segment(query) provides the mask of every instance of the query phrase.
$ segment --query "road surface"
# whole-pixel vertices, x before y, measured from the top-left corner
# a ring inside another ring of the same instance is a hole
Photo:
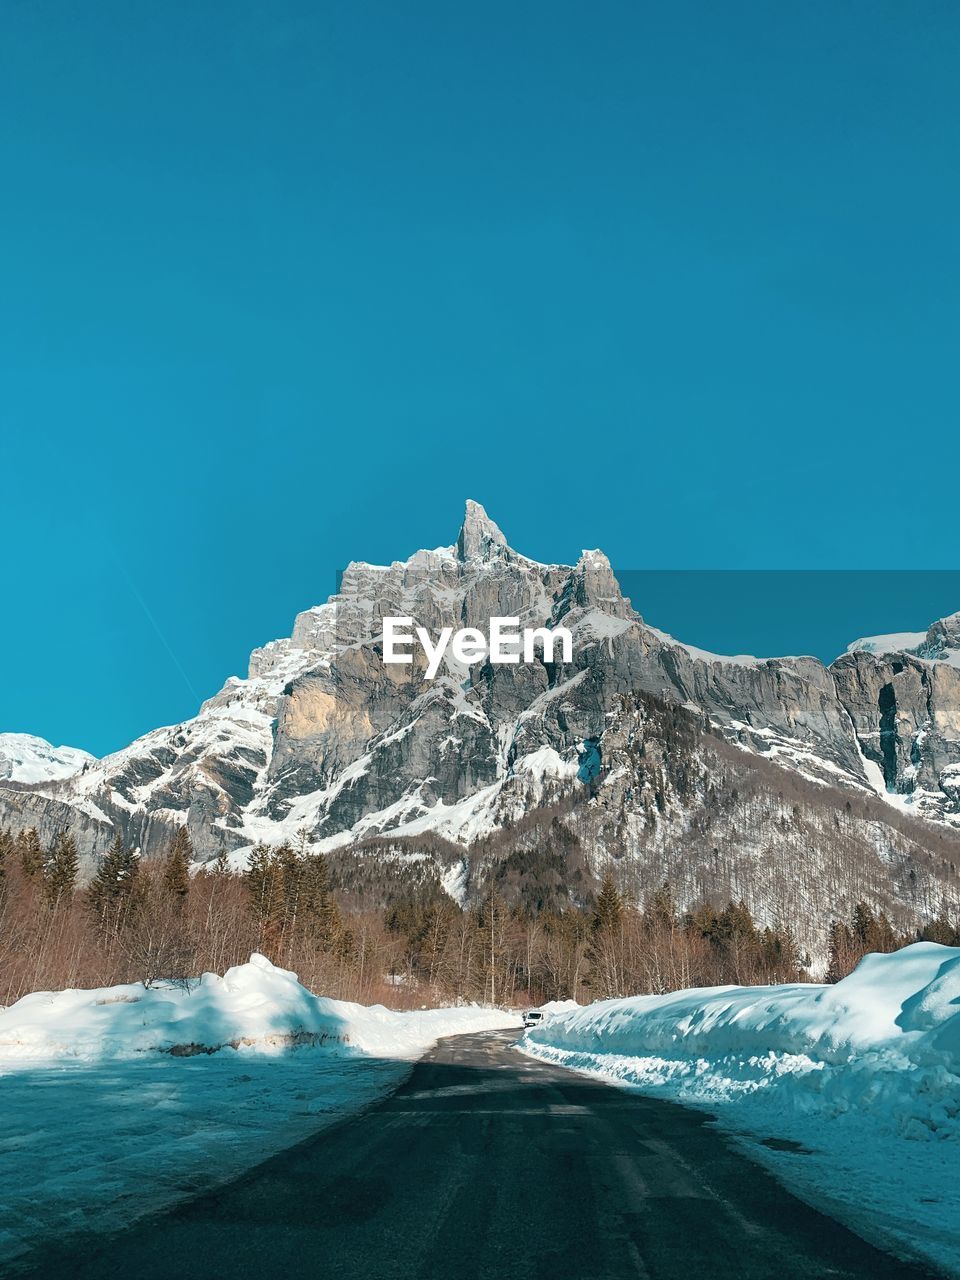
[[[111,1237],[86,1237],[34,1255],[31,1276],[83,1280],[176,1280],[186,1277],[268,1280],[335,1277],[341,1280],[715,1280],[814,1280],[818,1277],[915,1278],[933,1273],[899,1262],[797,1200],[737,1151],[696,1111],[618,1090],[523,1056],[512,1047],[515,1032],[449,1037],[416,1066],[404,1087],[372,1108],[250,1170],[243,1178]]]

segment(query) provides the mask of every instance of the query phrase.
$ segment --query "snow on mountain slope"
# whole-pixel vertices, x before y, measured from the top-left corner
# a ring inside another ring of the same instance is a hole
[[[619,1083],[709,1108],[730,1132],[752,1135],[751,1150],[796,1191],[879,1242],[926,1256],[953,1274],[960,1274],[960,1230],[953,1193],[960,1175],[960,950],[922,942],[891,955],[868,955],[853,974],[834,986],[724,987],[610,1001],[555,1015],[526,1033],[521,1044],[529,1054]]]
[[[0,779],[27,784],[31,784],[65,778],[76,774],[95,761],[95,756],[80,749],[66,746],[54,746],[42,738],[22,733],[0,733]]]
[[[860,638],[850,643],[846,649],[847,653],[863,652],[882,655],[900,652],[914,652],[926,639],[926,632],[898,632]]]

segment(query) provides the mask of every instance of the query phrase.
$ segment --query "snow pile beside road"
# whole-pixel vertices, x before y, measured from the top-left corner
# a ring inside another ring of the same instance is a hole
[[[291,974],[256,954],[221,977],[208,973],[187,989],[132,984],[97,990],[31,994],[0,1013],[0,1089],[4,1118],[0,1175],[0,1267],[54,1236],[118,1230],[137,1219],[230,1180],[248,1168],[372,1104],[403,1082],[416,1058],[438,1038],[455,1033],[520,1026],[519,1016],[473,1006],[398,1013],[314,996]]]
[[[577,1001],[571,1000],[551,1000],[536,1007],[545,1014],[553,1015],[559,1013],[565,1013],[582,1008]]]
[[[718,1102],[761,1091],[776,1091],[780,1103],[805,1111],[840,1113],[867,1102],[877,1108],[877,1119],[910,1138],[960,1137],[960,949],[920,942],[892,955],[868,955],[853,974],[835,986],[805,984],[750,988],[727,987],[686,990],[666,995],[601,1002],[570,1013],[558,1013],[526,1035],[525,1046],[533,1054],[572,1066],[599,1070],[630,1083],[670,1084],[677,1093],[699,1101]]]
[[[923,1253],[960,1275],[960,1225],[953,1210],[952,1189],[960,1178],[960,949],[919,942],[891,955],[868,955],[853,974],[838,984],[708,988],[603,1002],[554,1016],[526,1033],[521,1045],[528,1054],[625,1085],[664,1092],[677,1101],[711,1107],[724,1127],[787,1147],[786,1151],[759,1146],[751,1153],[772,1167],[802,1195],[874,1238]]]
[[[436,1039],[451,1034],[519,1025],[520,1018],[494,1010],[472,1007],[427,1010],[403,1013],[315,996],[300,984],[295,974],[276,967],[256,953],[248,963],[231,968],[223,977],[210,973],[182,988],[166,984],[148,989],[139,983],[94,990],[72,990],[28,995],[0,1013],[0,1068],[60,1059],[76,1059],[94,1062],[164,1051],[177,1057],[213,1053],[227,1049],[274,1053],[299,1045],[325,1046],[342,1052],[400,1060],[416,1059]]]

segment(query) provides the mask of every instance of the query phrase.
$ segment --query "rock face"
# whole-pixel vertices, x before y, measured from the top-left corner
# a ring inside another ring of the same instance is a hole
[[[253,651],[246,679],[234,677],[187,722],[158,730],[72,776],[18,787],[0,782],[0,824],[71,826],[88,864],[117,827],[148,856],[163,849],[175,828],[185,822],[202,860],[262,839],[277,841],[305,828],[327,848],[383,834],[431,832],[465,845],[526,813],[558,788],[581,789],[614,760],[611,729],[627,700],[640,693],[686,709],[704,733],[749,760],[764,757],[808,779],[883,799],[922,815],[960,824],[960,614],[935,624],[910,652],[891,654],[865,640],[829,668],[812,658],[724,658],[685,645],[646,624],[622,593],[605,555],[587,550],[574,566],[540,564],[514,551],[481,506],[470,502],[456,542],[383,567],[354,562],[344,571],[338,594],[297,616],[291,636]],[[434,681],[426,679],[422,652],[406,667],[382,662],[383,618],[408,616],[435,635],[442,627],[487,629],[490,616],[517,617],[521,627],[565,626],[573,635],[572,659],[505,665],[444,663]],[[638,789],[619,795],[620,825],[628,832]],[[598,827],[598,856],[613,855],[614,835]]]
[[[876,786],[891,797],[909,803],[917,813],[933,818],[956,820],[960,787],[960,613],[934,623],[924,636],[875,637],[856,642],[831,667],[838,695],[851,717],[863,755],[871,767]]]
[[[857,901],[869,902],[905,932],[936,916],[945,902],[952,915],[960,906],[960,882],[957,875],[960,833],[893,813],[884,799],[865,790],[824,785],[770,760],[745,752],[708,729],[701,714],[642,695],[629,695],[609,717],[601,743],[604,769],[578,799],[569,785],[554,783],[554,799],[564,795],[573,806],[563,814],[562,827],[573,836],[594,874],[611,867],[625,895],[641,901],[667,880],[681,909],[705,900],[745,900],[757,919],[770,926],[787,922],[799,944],[814,957],[825,954],[828,923],[836,915],[850,916]],[[556,826],[531,827],[529,818],[515,833],[508,829],[496,837],[496,861],[509,863],[514,849],[546,850],[559,843]],[[474,885],[499,868],[483,865],[482,848],[468,867]],[[607,852],[598,869],[596,850]]]

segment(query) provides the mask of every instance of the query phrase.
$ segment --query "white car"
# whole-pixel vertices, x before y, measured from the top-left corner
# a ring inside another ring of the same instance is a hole
[[[545,1016],[542,1010],[536,1009],[532,1009],[526,1011],[523,1015],[523,1024],[524,1028],[528,1028],[538,1026],[544,1020]]]

